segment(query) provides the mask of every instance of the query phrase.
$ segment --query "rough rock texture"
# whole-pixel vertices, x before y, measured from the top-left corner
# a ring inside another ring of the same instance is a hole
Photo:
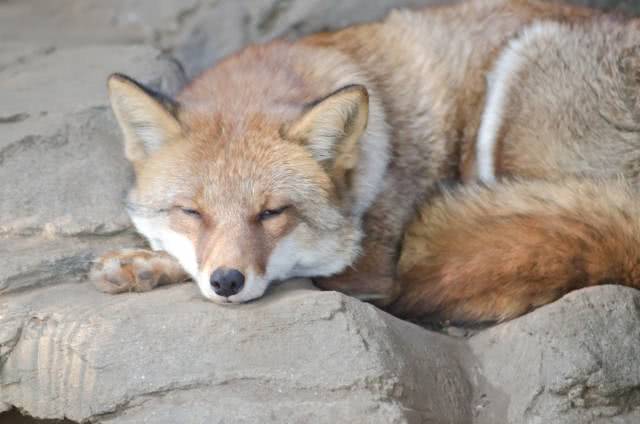
[[[559,424],[582,423],[640,423],[640,291],[628,288],[605,286],[570,293],[562,299],[521,318],[484,331],[470,339],[469,344],[478,364],[482,390],[476,408],[476,424],[505,423],[550,423]]]
[[[0,345],[12,348],[10,354],[3,353],[2,400],[24,409],[37,416],[70,418],[74,420],[94,419],[122,423],[155,422],[314,422],[337,422],[341,416],[353,417],[358,422],[468,422],[469,412],[468,398],[471,390],[460,364],[461,342],[396,319],[367,305],[339,294],[319,292],[301,282],[293,282],[262,301],[242,307],[219,307],[201,299],[192,283],[140,295],[111,296],[99,294],[86,285],[62,285],[49,290],[44,298],[36,290],[12,298],[1,307],[8,309],[9,322],[1,322]],[[425,388],[434,388],[426,397]]]
[[[368,21],[382,17],[392,8],[450,3],[456,0],[111,0],[107,2],[100,0],[58,0],[54,3],[46,0],[5,0],[0,18],[0,39],[50,43],[54,45],[79,45],[145,43],[152,44],[166,52],[171,52],[184,63],[189,76],[195,75],[218,59],[252,41],[263,41],[281,36],[295,36],[315,31],[337,28],[352,23]],[[640,13],[640,4],[633,0],[572,0],[573,3],[594,6],[613,11]],[[33,14],[34,8],[41,12]]]
[[[18,237],[10,237],[0,238],[0,295],[8,293],[62,282],[77,281],[83,281],[89,269],[91,261],[95,256],[123,246],[143,246],[142,241],[132,231],[128,230],[120,234],[112,236],[94,235],[75,237],[64,237],[52,238],[44,236]]]
[[[120,47],[105,46],[31,49],[28,45],[8,44],[6,54],[9,58],[0,73],[0,91],[4,94],[0,106],[0,123],[2,130],[0,141],[0,180],[10,182],[0,187],[0,235],[27,235],[44,232],[65,235],[115,233],[127,227],[128,223],[120,201],[130,179],[129,168],[122,156],[122,147],[116,142],[118,135],[106,98],[106,78],[111,72],[120,71],[137,75],[156,86],[175,91],[184,78],[176,61],[164,57],[154,48],[140,46]],[[18,51],[27,51],[23,56]]]
[[[108,74],[115,71],[129,72],[160,88],[175,92],[185,79],[179,64],[150,46],[104,46],[57,48],[8,43],[1,49],[0,87],[3,97],[0,101],[0,186],[0,293],[70,276],[69,270],[84,271],[92,253],[121,243],[106,236],[121,235],[131,227],[124,210],[122,200],[132,177],[129,166],[123,157],[118,131],[108,105],[105,80]]]
[[[390,8],[444,2],[433,0],[145,0],[0,0],[0,265],[0,423],[16,414],[3,412],[15,407],[37,417],[111,423],[239,422],[522,423],[640,423],[640,291],[610,286],[583,290],[517,320],[485,330],[469,338],[467,332],[449,328],[449,337],[396,319],[368,305],[336,293],[321,293],[302,280],[284,285],[262,300],[239,307],[220,307],[202,300],[193,284],[161,289],[150,293],[107,296],[86,285],[86,272],[94,255],[115,247],[140,245],[124,213],[121,201],[132,176],[122,152],[118,131],[108,107],[105,79],[113,71],[125,72],[171,94],[191,75],[249,42],[296,35],[380,17]],[[619,10],[640,10],[636,1],[581,1]]]
[[[0,39],[13,39],[69,45],[140,42],[153,44],[165,51],[173,52],[184,64],[190,76],[209,66],[217,59],[240,48],[251,41],[264,41],[278,36],[302,34],[380,18],[391,8],[420,6],[426,4],[446,3],[446,0],[261,0],[114,0],[107,2],[100,0],[59,0],[53,3],[42,0],[9,0],[4,13],[0,13]],[[34,25],[35,31],[20,30],[26,24]],[[33,14],[34,7],[41,8],[42,14]]]
[[[347,422],[474,423],[638,423],[640,412],[640,291],[615,287],[601,287],[576,292],[523,318],[483,331],[468,340],[444,336],[401,321],[356,300],[334,293],[316,291],[305,280],[279,286],[263,300],[239,307],[220,307],[203,300],[192,283],[146,293],[117,296],[101,295],[85,284],[69,284],[7,296],[0,301],[0,401],[41,417],[117,423],[230,422]]]

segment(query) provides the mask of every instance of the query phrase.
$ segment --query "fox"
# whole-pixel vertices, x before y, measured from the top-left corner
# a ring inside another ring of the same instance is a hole
[[[622,284],[640,288],[640,201],[636,191],[639,117],[637,50],[640,40],[639,22],[586,8],[533,0],[487,0],[391,12],[384,20],[306,36],[294,41],[278,40],[249,46],[215,64],[170,98],[123,74],[114,74],[108,78],[109,101],[123,136],[125,157],[131,162],[136,177],[125,204],[136,230],[148,240],[150,249],[122,249],[99,257],[88,274],[97,288],[107,293],[138,292],[193,279],[204,297],[219,304],[240,304],[262,297],[273,283],[296,277],[310,277],[319,288],[338,291],[368,301],[401,318],[471,323],[507,321],[555,300],[572,290],[599,284]]]

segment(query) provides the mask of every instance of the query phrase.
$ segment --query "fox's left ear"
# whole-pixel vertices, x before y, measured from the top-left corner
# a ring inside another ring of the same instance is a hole
[[[150,89],[130,78],[121,74],[112,74],[108,80],[109,96],[112,108],[124,136],[125,148],[125,155],[131,162],[135,163],[145,159],[168,141],[177,137],[181,132],[181,127],[177,118],[179,105],[171,99]]]
[[[342,88],[328,96],[315,102],[309,106],[297,120],[283,129],[283,135],[286,139],[301,143],[310,151],[314,158],[324,166],[337,184],[341,186],[348,184],[347,180],[350,173],[356,166],[359,154],[358,142],[365,131],[367,126],[369,102],[368,93],[365,87],[361,85],[351,85]]]

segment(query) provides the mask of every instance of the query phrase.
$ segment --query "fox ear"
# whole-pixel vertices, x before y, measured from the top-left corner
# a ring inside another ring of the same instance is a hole
[[[305,146],[317,161],[323,164],[335,181],[341,184],[346,184],[350,172],[357,164],[359,152],[358,142],[367,127],[369,99],[367,89],[361,85],[349,85],[338,90],[330,95],[311,104],[297,120],[283,129],[283,136],[287,139],[297,142]]]
[[[176,137],[180,134],[181,128],[177,118],[178,104],[171,99],[146,87],[132,79],[121,74],[113,74],[108,79],[108,87],[111,106],[124,136],[125,150],[125,156],[132,162],[138,162],[148,157],[167,141]]]

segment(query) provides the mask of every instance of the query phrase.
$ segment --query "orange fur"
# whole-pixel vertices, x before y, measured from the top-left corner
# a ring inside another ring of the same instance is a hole
[[[528,181],[504,183],[492,189],[478,186],[470,186],[447,192],[423,207],[405,234],[404,246],[398,267],[398,280],[402,282],[399,295],[389,309],[401,315],[414,317],[425,315],[458,321],[507,320],[557,299],[571,290],[599,284],[623,284],[640,288],[640,196],[623,181],[564,180],[560,182]]]
[[[91,270],[90,279],[99,290],[109,293],[142,292],[150,290],[158,286],[183,282],[188,280],[188,276],[182,268],[167,254],[163,252],[156,252],[140,249],[132,249],[106,253],[96,260],[96,264]]]

